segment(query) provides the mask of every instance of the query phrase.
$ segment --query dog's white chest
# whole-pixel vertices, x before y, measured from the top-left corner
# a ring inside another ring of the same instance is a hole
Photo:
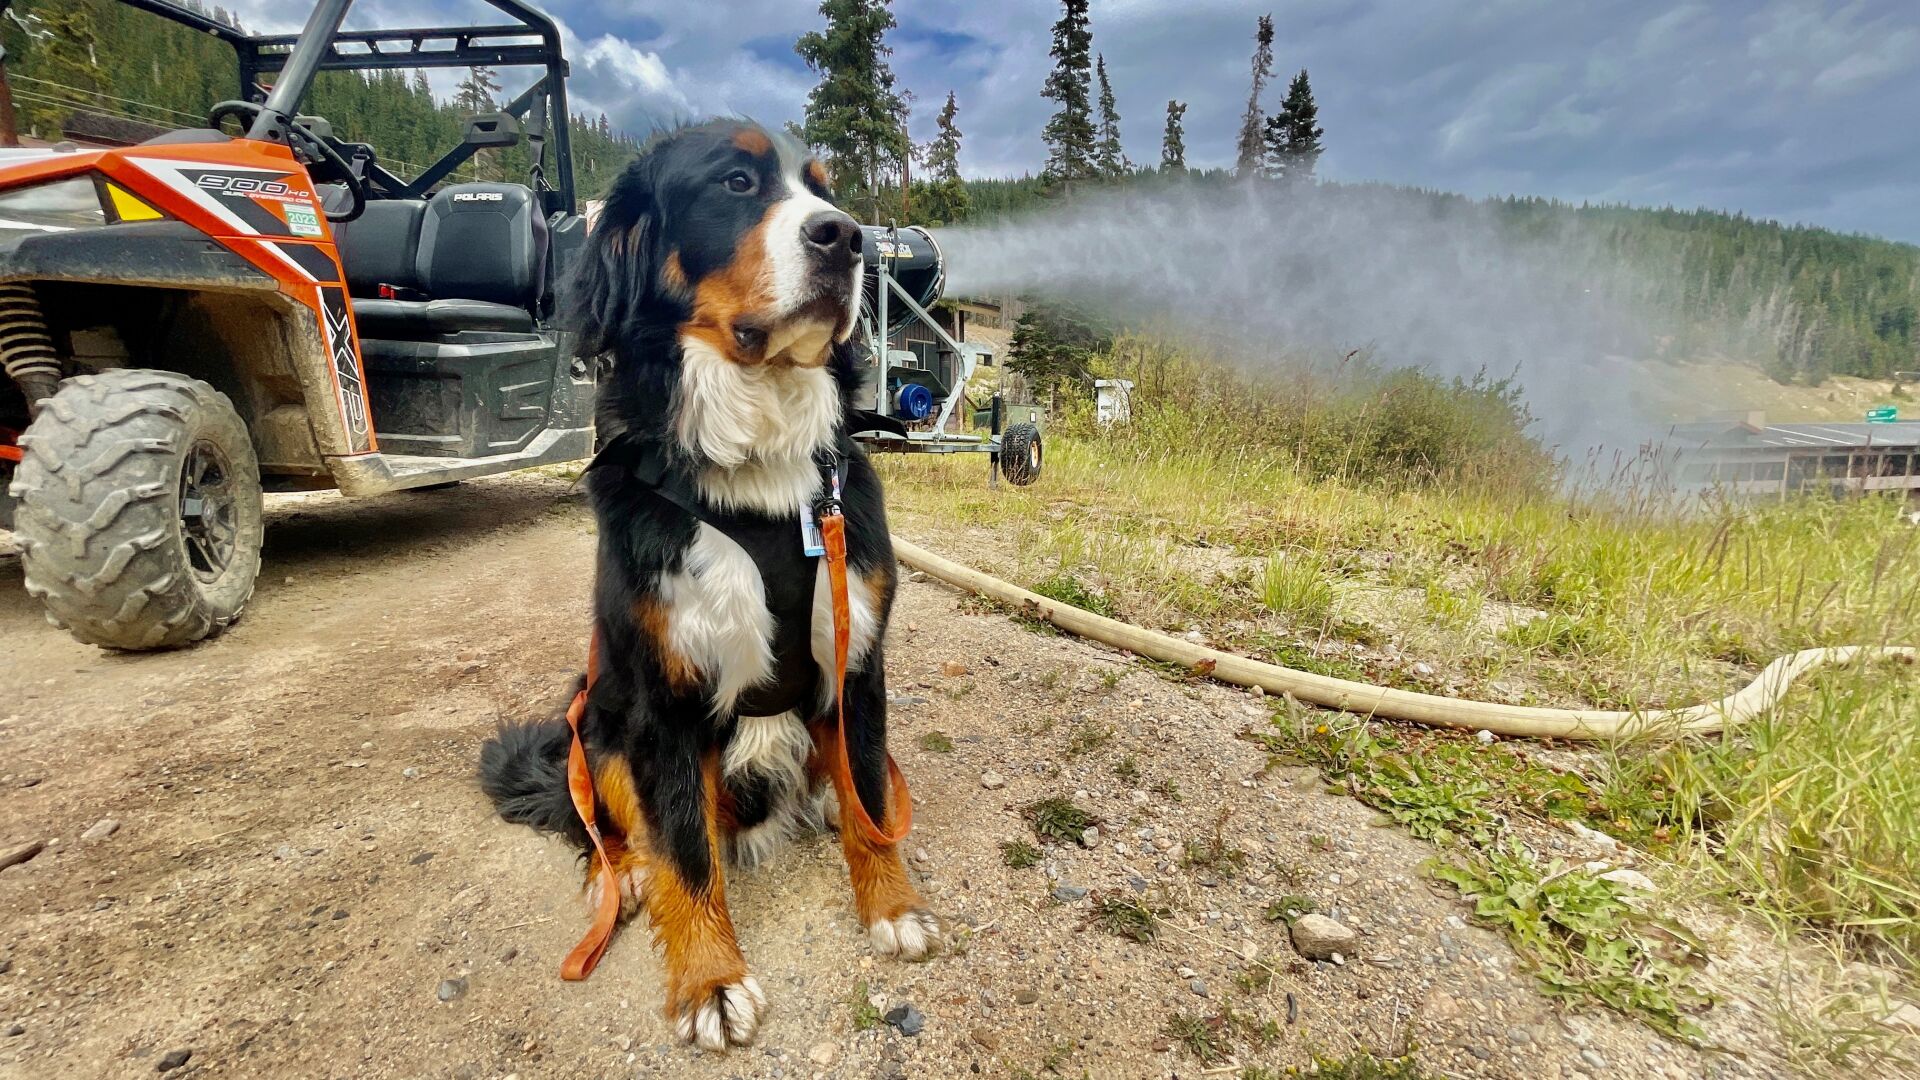
[[[771,679],[775,671],[776,614],[771,610],[761,570],[744,548],[715,527],[702,522],[679,570],[660,577],[659,597],[666,616],[666,645],[698,671],[711,687],[714,713],[729,716],[741,695]],[[825,560],[816,561],[808,639],[813,660],[822,674],[821,709],[831,706],[835,658],[831,590]],[[876,597],[863,576],[848,574],[850,628],[848,670],[859,670],[879,634],[880,618]]]
[[[712,526],[701,523],[679,571],[661,576],[660,599],[666,614],[667,645],[710,681],[715,713],[730,714],[738,695],[769,678],[773,669],[773,619],[758,566],[741,546]]]

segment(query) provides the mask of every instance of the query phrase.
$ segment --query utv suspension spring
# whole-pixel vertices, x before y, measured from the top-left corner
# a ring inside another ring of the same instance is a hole
[[[0,367],[21,387],[31,414],[37,414],[39,402],[55,393],[61,377],[61,367],[50,329],[43,315],[38,297],[31,285],[22,282],[0,284]]]

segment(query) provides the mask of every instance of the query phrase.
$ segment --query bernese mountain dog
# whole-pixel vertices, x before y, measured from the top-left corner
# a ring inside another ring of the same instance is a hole
[[[600,822],[628,913],[644,909],[666,962],[666,1011],[681,1040],[714,1050],[751,1043],[768,1003],[740,950],[726,904],[724,865],[753,866],[795,829],[839,821],[830,764],[842,752],[834,708],[835,644],[826,564],[803,543],[803,518],[838,468],[847,536],[851,637],[844,695],[846,744],[854,787],[867,814],[883,830],[901,808],[890,805],[883,639],[898,580],[878,477],[847,433],[859,376],[852,336],[860,301],[863,235],[855,220],[830,202],[825,168],[788,135],[731,120],[678,129],[654,139],[614,182],[572,290],[581,356],[604,365],[599,420],[603,448],[585,477],[599,531],[593,609],[600,661],[581,722]],[[571,732],[558,720],[506,727],[482,749],[481,784],[505,819],[559,833],[590,853],[590,839],[570,802],[565,768]],[[916,961],[936,948],[941,928],[908,878],[896,846],[849,826],[838,829],[858,913],[876,953]]]

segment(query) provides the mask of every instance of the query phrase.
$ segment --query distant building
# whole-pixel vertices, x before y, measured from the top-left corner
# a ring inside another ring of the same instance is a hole
[[[1740,422],[1676,424],[1669,433],[1668,447],[1677,456],[1679,482],[1686,487],[1712,487],[1740,494],[1777,495],[1806,490],[1827,490],[1836,493],[1887,491],[1920,493],[1920,421],[1881,423],[1804,423],[1768,425],[1758,413]]]
[[[953,356],[921,320],[911,319],[887,342],[891,351],[913,354],[911,363],[896,354],[895,363],[913,367],[929,373],[943,387],[952,387],[959,368],[958,357]],[[941,301],[929,311],[944,332],[973,352],[975,365],[991,367],[997,364],[997,351],[992,343],[981,335],[970,336],[969,319],[985,318],[990,324],[998,315],[998,306],[972,301]]]

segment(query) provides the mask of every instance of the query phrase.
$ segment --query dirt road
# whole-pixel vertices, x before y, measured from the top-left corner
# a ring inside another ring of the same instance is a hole
[[[1752,1042],[1749,1057],[1701,1054],[1606,1012],[1567,1012],[1537,995],[1500,939],[1463,923],[1467,908],[1417,871],[1431,852],[1295,769],[1262,774],[1263,756],[1234,733],[1265,715],[1246,694],[1166,682],[1105,649],[1024,631],[929,582],[905,585],[889,643],[895,748],[918,796],[911,859],[937,909],[964,932],[958,952],[915,967],[875,960],[857,930],[835,844],[810,838],[728,888],[747,955],[774,1005],[758,1046],[721,1057],[675,1048],[660,1015],[659,966],[638,929],[624,932],[590,982],[561,983],[557,963],[585,926],[574,859],[555,843],[494,820],[471,779],[478,744],[497,721],[555,709],[581,658],[592,541],[589,516],[562,479],[528,476],[356,503],[315,496],[277,505],[268,530],[267,570],[246,619],[221,640],[169,655],[114,655],[77,644],[45,624],[20,587],[17,561],[0,560],[0,853],[43,840],[38,857],[0,871],[0,1077],[149,1077],[191,1052],[168,1077],[546,1077],[1199,1076],[1206,1067],[1306,1065],[1310,1053],[1399,1052],[1411,1045],[1431,1073],[1507,1077],[1773,1075],[1750,1010],[1721,1008],[1710,1029],[1719,1042]],[[1103,819],[1094,847],[1045,847],[1038,867],[1008,869],[998,845],[1029,833],[1017,809],[1051,794],[1067,795]],[[1341,964],[1303,962],[1264,907],[1297,892],[1361,932],[1356,954]],[[1093,899],[1139,892],[1172,912],[1156,943],[1138,944],[1087,925]],[[1208,837],[1225,811],[1222,836],[1248,856],[1230,877],[1180,865],[1180,845]],[[1217,1017],[1226,1005],[1244,1020],[1201,1026],[1210,1061],[1164,1033],[1170,1017]],[[1278,973],[1264,989],[1235,986],[1250,964],[1229,949],[1270,962]],[[904,1003],[926,1018],[917,1037],[873,1019]]]

